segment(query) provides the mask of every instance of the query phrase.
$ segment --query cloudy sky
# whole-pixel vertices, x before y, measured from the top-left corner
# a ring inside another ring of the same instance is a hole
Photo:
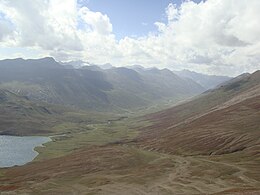
[[[98,64],[110,63],[116,66],[125,66],[139,64],[148,67],[168,68],[175,70],[188,69],[204,73],[235,76],[244,72],[252,72],[260,68],[260,0],[196,0],[192,1],[170,0],[40,0],[0,0],[0,59],[21,57],[26,58],[38,58],[52,55],[58,61],[81,60]]]

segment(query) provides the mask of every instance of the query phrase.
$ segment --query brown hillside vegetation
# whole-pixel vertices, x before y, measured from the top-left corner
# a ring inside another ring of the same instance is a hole
[[[200,154],[205,155],[230,153],[243,150],[250,151],[259,149],[260,123],[260,95],[257,96],[226,107],[222,109],[217,109],[213,111],[210,111],[206,114],[192,116],[177,124],[171,122],[175,119],[165,118],[159,123],[158,122],[144,130],[138,141],[142,145],[169,153],[178,154]],[[153,115],[151,119],[157,119],[160,115],[155,116]]]
[[[85,143],[80,148],[76,148],[55,158],[43,158],[23,166],[4,169],[0,169],[0,189],[3,194],[96,194],[188,194],[233,194],[238,195],[242,194],[255,195],[260,193],[260,88],[260,71],[250,75],[245,75],[235,79],[214,90],[208,92],[193,100],[163,111],[148,115],[140,119],[128,122],[130,126],[124,125],[122,129],[127,129],[124,134],[115,139],[117,126],[107,126],[101,136],[110,135],[114,138],[94,145],[100,137],[87,134]],[[45,150],[53,150],[47,145],[40,155],[44,155]],[[54,142],[52,147],[62,142],[62,140]],[[70,143],[70,138],[64,138],[66,143]],[[121,121],[114,124],[128,123],[126,121]],[[138,129],[132,124],[139,125]],[[84,138],[85,134],[79,136]]]
[[[260,73],[259,71],[254,74],[229,83],[192,101],[158,113],[149,115],[145,118],[154,123],[143,130],[141,136],[137,139],[141,146],[151,149],[160,150],[168,153],[177,154],[199,154],[206,155],[231,153],[244,150],[246,151],[259,150],[260,130]],[[241,82],[241,85],[236,84]],[[231,86],[237,86],[234,88]]]

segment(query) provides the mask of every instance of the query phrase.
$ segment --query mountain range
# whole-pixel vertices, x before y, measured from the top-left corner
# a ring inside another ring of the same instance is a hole
[[[32,59],[26,60],[22,59],[4,60],[0,61],[0,88],[8,90],[18,95],[24,96],[33,101],[42,101],[47,103],[63,105],[82,109],[100,111],[119,111],[123,112],[134,109],[147,107],[153,104],[170,100],[175,101],[196,95],[204,91],[203,87],[192,80],[182,79],[166,68],[162,70],[156,69],[145,69],[141,71],[122,67],[117,68],[113,67],[108,69],[103,69],[97,66],[91,65],[76,68],[72,65],[66,64],[61,65],[52,58],[44,58],[42,59]]]
[[[157,103],[170,101],[173,102],[199,94],[204,91],[230,79],[229,77],[213,76],[204,75],[194,72],[190,72],[192,76],[187,76],[188,71],[182,72],[174,73],[168,69],[144,68],[139,65],[124,67],[114,67],[110,64],[98,65],[91,64],[81,61],[75,61],[63,63],[56,62],[53,58],[31,59],[27,60],[21,59],[0,60],[0,88],[8,90],[19,95],[24,96],[34,101],[42,101],[53,104],[66,105],[75,108],[85,109],[99,111],[119,111],[123,112],[136,109],[145,108]]]

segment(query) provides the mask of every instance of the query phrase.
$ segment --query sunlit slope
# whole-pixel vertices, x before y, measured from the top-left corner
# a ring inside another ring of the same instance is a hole
[[[232,153],[238,151],[249,151],[251,152],[259,150],[260,138],[260,72],[258,71],[251,75],[244,75],[235,79],[212,91],[210,91],[191,101],[177,106],[167,110],[146,116],[146,119],[154,124],[142,130],[142,135],[136,140],[142,147],[174,154],[221,154]]]

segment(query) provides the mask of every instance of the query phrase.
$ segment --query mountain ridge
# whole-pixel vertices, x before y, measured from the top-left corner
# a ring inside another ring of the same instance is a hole
[[[204,89],[199,85],[194,82],[181,79],[169,70],[156,70],[158,71],[146,70],[140,72],[124,67],[104,69],[100,69],[94,66],[87,66],[79,68],[74,68],[68,64],[62,65],[54,60],[53,58],[47,57],[48,58],[22,60],[24,59],[4,60],[0,61],[0,87],[14,92],[20,95],[25,96],[34,101],[43,101],[48,103],[66,105],[76,108],[86,109],[100,111],[106,111],[131,109],[135,109],[148,106],[152,104],[173,99],[175,101],[181,98],[189,97],[201,93]]]
[[[183,70],[181,71],[173,71],[174,73],[183,78],[186,78],[191,79],[196,82],[202,86],[206,89],[212,89],[216,87],[222,83],[231,79],[232,79],[232,77],[222,76],[212,75],[208,75],[188,70]]]

